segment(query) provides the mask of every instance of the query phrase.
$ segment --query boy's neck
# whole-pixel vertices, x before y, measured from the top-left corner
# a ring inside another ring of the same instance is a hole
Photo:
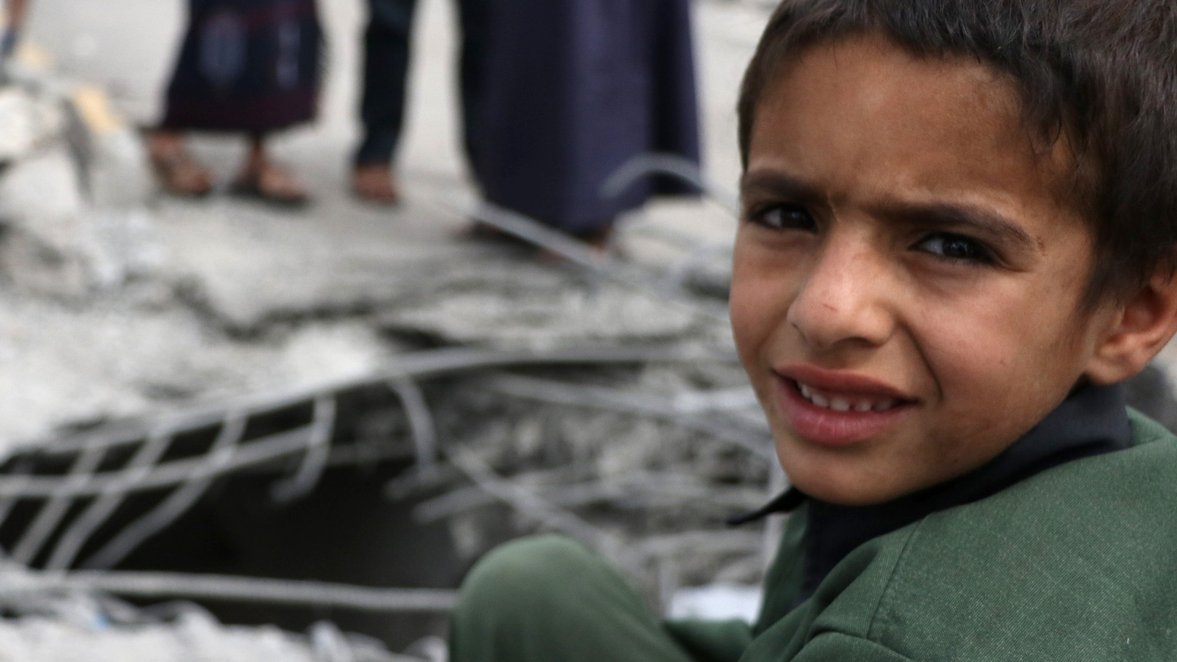
[[[803,503],[807,504],[806,569],[799,601],[808,597],[831,569],[852,550],[866,541],[912,523],[934,512],[985,498],[1040,472],[1074,460],[1128,448],[1132,442],[1123,389],[1117,386],[1089,386],[1078,388],[1043,420],[994,459],[974,471],[942,484],[882,504],[860,507],[843,506],[822,502],[791,489],[757,512],[735,519],[733,523],[750,521],[771,513],[791,511]]]

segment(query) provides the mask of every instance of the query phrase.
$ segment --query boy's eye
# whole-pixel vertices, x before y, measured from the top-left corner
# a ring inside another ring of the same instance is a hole
[[[748,218],[751,222],[764,226],[770,229],[780,230],[789,229],[810,230],[816,227],[815,221],[811,214],[802,206],[791,204],[776,204],[756,209],[749,213]]]
[[[922,239],[915,248],[950,260],[972,262],[986,264],[993,263],[995,259],[991,251],[980,242],[960,235],[948,234],[934,234]]]

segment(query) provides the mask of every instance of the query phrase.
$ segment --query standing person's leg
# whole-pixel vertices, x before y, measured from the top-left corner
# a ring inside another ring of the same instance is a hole
[[[578,544],[557,536],[545,536],[513,542],[489,553],[467,576],[451,625],[450,644],[451,662],[690,662],[691,658],[676,644],[657,617],[647,609],[639,596],[609,564]]]
[[[8,0],[5,7],[7,23],[3,37],[0,41],[0,56],[6,58],[14,51],[22,31],[27,8],[27,0]]]
[[[213,175],[206,167],[193,157],[186,147],[185,134],[188,124],[173,119],[185,102],[176,91],[189,85],[195,76],[191,62],[199,39],[198,27],[204,14],[198,0],[188,0],[186,6],[185,23],[174,66],[166,87],[163,118],[158,125],[146,131],[145,140],[150,165],[161,187],[170,194],[185,197],[205,196],[213,190]]]
[[[211,172],[191,155],[186,148],[184,134],[178,131],[162,127],[146,131],[145,140],[149,162],[156,177],[163,189],[173,195],[184,197],[197,197],[206,195],[213,190],[213,178]]]
[[[487,31],[490,3],[486,0],[457,0],[461,36],[459,78],[462,113],[463,141],[467,157],[471,163],[475,163],[475,152],[479,143],[479,106],[482,98],[485,73],[485,63],[487,44]]]
[[[393,204],[398,201],[399,193],[393,179],[392,163],[403,124],[411,41],[411,30],[417,0],[368,0],[369,18],[364,35],[362,93],[360,108],[363,136],[354,156],[352,186],[358,196],[371,202]]]
[[[232,187],[233,194],[254,198],[267,203],[288,206],[301,206],[309,201],[308,193],[302,184],[294,175],[273,161],[267,150],[265,134],[258,133],[251,135],[246,157]]]

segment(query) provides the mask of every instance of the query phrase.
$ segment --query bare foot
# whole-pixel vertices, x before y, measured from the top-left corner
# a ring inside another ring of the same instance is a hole
[[[246,168],[238,176],[233,185],[233,193],[256,198],[264,202],[286,206],[300,206],[308,202],[309,196],[303,184],[290,172],[270,161],[263,161]]]
[[[352,173],[352,191],[359,198],[369,203],[389,206],[398,204],[400,200],[400,194],[390,166],[382,163],[357,164]]]
[[[209,194],[213,187],[213,179],[211,173],[188,153],[182,135],[168,131],[151,131],[146,138],[148,157],[153,171],[161,186],[170,194],[182,197],[199,197]]]

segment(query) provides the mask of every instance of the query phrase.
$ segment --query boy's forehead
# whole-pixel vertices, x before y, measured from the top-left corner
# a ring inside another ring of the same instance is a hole
[[[925,133],[932,131],[979,136],[979,124],[984,123],[990,134],[1000,133],[1000,141],[993,145],[1003,151],[1032,149],[1022,122],[1017,94],[1011,83],[993,69],[976,60],[960,57],[923,58],[910,53],[879,34],[861,34],[815,43],[798,52],[778,69],[767,87],[756,117],[762,117],[765,110],[788,115],[790,121],[826,123],[871,120],[881,135],[884,130]]]
[[[793,170],[795,175],[835,185],[842,177],[862,186],[864,173],[876,173],[879,193],[925,195],[988,196],[1001,204],[1015,203],[1017,198],[1049,196],[1057,207],[1079,212],[1073,196],[1075,160],[1062,133],[1049,143],[1026,123],[1017,88],[999,71],[973,58],[916,56],[878,34],[861,34],[809,45],[776,70],[756,109],[749,144],[748,171],[764,166]]]

